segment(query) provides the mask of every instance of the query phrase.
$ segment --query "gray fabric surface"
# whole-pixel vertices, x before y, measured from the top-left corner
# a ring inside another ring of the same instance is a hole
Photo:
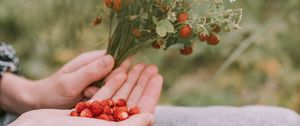
[[[300,119],[299,115],[292,111],[287,109],[275,107],[259,106],[251,106],[239,108],[233,107],[224,107],[220,106],[218,107],[191,108],[181,107],[158,107],[156,113],[156,126],[300,126]]]
[[[216,107],[200,107],[195,108],[179,107],[163,106],[159,106],[156,111],[156,122],[155,126],[300,126],[300,119],[299,115],[292,111],[288,109],[280,108],[276,107],[258,106],[251,106],[238,108],[236,107],[224,107],[220,106]],[[9,114],[0,119],[0,126],[5,126],[17,117],[13,115]]]

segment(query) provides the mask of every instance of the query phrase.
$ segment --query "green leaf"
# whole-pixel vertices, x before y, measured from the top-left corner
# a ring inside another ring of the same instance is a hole
[[[175,31],[173,24],[168,20],[166,19],[158,21],[157,18],[155,18],[154,16],[153,21],[156,25],[156,31],[157,33],[160,37],[164,37],[168,34],[166,33],[174,33]]]

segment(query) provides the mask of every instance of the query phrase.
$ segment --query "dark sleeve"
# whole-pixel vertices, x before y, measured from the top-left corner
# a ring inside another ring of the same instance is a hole
[[[17,56],[16,57],[16,53],[12,46],[2,42],[0,44],[0,76],[4,75],[3,74],[3,73],[8,72],[12,72],[17,74],[18,72],[19,60]]]

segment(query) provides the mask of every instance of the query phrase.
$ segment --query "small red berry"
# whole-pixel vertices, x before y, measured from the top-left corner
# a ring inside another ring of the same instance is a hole
[[[193,50],[193,48],[191,47],[186,47],[182,49],[181,48],[180,53],[183,55],[188,55],[192,54]]]
[[[118,107],[122,107],[127,106],[127,104],[126,100],[122,99],[118,99],[116,102],[116,106]]]
[[[75,110],[79,113],[81,113],[81,111],[87,108],[86,103],[82,102],[80,102],[75,105]]]
[[[112,0],[105,0],[105,4],[108,8],[112,8],[113,3]]]
[[[198,38],[199,40],[203,42],[208,40],[209,36],[207,34],[203,33],[199,33]]]
[[[70,114],[70,116],[78,117],[80,115],[76,112],[78,111],[72,111]]]
[[[116,107],[114,108],[114,112],[119,111],[123,111],[128,112],[128,108],[124,106],[125,107]]]
[[[214,34],[210,34],[209,39],[208,37],[207,43],[211,45],[216,45],[220,43],[219,37]]]
[[[214,24],[210,26],[212,27],[212,32],[219,33],[221,30],[220,26],[218,24]]]
[[[114,114],[114,119],[117,121],[121,121],[126,120],[129,116],[127,112],[121,111],[116,111]]]
[[[101,115],[99,114],[103,113],[103,109],[104,109],[102,105],[101,105],[99,101],[94,101],[93,103],[92,101],[90,108],[94,115]]]
[[[129,110],[129,114],[130,116],[134,115],[139,114],[141,113],[140,109],[138,107],[134,107],[130,109]]]
[[[107,121],[111,121],[110,117],[109,116],[105,114],[101,114],[101,115],[97,117],[97,119],[106,120]]]
[[[83,110],[82,110],[80,114],[80,117],[93,118],[93,114],[91,110],[87,108]]]
[[[180,34],[179,34],[181,38],[187,39],[187,38],[191,37],[192,33],[192,28],[188,25],[184,25],[180,30]]]
[[[179,13],[177,17],[177,21],[180,23],[187,21],[189,17],[189,14],[185,12],[180,12],[182,13]]]
[[[161,45],[157,42],[153,42],[152,45],[152,47],[156,49],[160,49],[161,47]]]
[[[113,7],[114,11],[119,12],[121,11],[122,4],[122,0],[114,0],[114,4]]]
[[[114,121],[115,120],[113,116],[114,115],[108,115],[110,121]]]
[[[134,28],[132,32],[133,36],[137,38],[141,37],[142,35],[141,31],[137,28]]]
[[[93,23],[94,26],[96,26],[100,24],[101,24],[102,20],[102,17],[98,16],[97,16]]]
[[[109,115],[114,113],[113,109],[111,107],[107,106],[105,106],[103,112],[103,114],[105,114]]]

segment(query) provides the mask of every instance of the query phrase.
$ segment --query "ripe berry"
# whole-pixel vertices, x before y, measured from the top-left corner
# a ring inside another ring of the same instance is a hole
[[[177,17],[177,21],[180,23],[187,21],[189,17],[189,14],[185,12],[180,12],[182,13],[179,13]]]
[[[108,115],[110,121],[114,121],[115,120],[113,116],[114,115]]]
[[[76,112],[81,113],[81,111],[87,108],[86,103],[82,102],[80,102],[76,104],[75,107]]]
[[[214,34],[210,34],[209,39],[208,37],[207,43],[211,45],[216,45],[220,43],[219,37]]]
[[[114,113],[113,109],[111,107],[107,106],[105,106],[103,111],[103,115],[104,114],[110,115]]]
[[[87,108],[83,110],[82,110],[80,114],[80,117],[93,118],[93,114],[91,110]]]
[[[219,33],[221,29],[219,25],[218,24],[214,24],[210,27],[212,28],[212,32]]]
[[[107,121],[111,121],[110,117],[109,116],[105,114],[101,114],[101,115],[97,117],[97,119],[106,120]]]
[[[187,39],[187,38],[191,37],[192,33],[192,28],[188,25],[184,25],[180,30],[180,34],[179,34],[181,38]]]
[[[123,111],[128,112],[128,108],[124,106],[125,107],[114,107],[114,112],[119,111]]]
[[[112,4],[113,4],[112,0],[105,0],[105,2],[104,0],[105,4],[108,8],[112,8]]]
[[[141,31],[137,28],[134,28],[132,32],[133,36],[137,38],[141,37],[142,35]]]
[[[102,105],[101,105],[99,101],[94,101],[93,103],[92,101],[90,108],[94,115],[101,115],[99,114],[103,113],[103,109],[104,109]]]
[[[193,48],[191,47],[185,47],[179,51],[181,52],[180,53],[183,55],[188,55],[192,54],[193,50]]]
[[[76,112],[78,111],[72,111],[70,114],[70,116],[78,117],[80,115]]]
[[[208,40],[209,36],[207,34],[203,33],[199,33],[198,38],[199,40],[203,42]]]
[[[152,45],[152,47],[156,49],[160,49],[161,47],[161,45],[157,42],[153,42]]]
[[[122,0],[114,0],[114,4],[113,7],[114,11],[119,12],[121,11],[122,4]]]
[[[121,111],[116,111],[114,114],[114,119],[117,121],[121,121],[126,120],[129,116],[127,112]]]
[[[129,114],[130,116],[135,115],[141,113],[140,109],[138,107],[134,107],[130,109],[129,110]]]
[[[127,104],[126,100],[122,99],[118,99],[116,102],[116,106],[119,107],[126,107],[127,105]]]
[[[101,24],[102,20],[102,17],[98,16],[96,16],[98,17],[94,20],[93,25],[96,26],[100,24]]]

